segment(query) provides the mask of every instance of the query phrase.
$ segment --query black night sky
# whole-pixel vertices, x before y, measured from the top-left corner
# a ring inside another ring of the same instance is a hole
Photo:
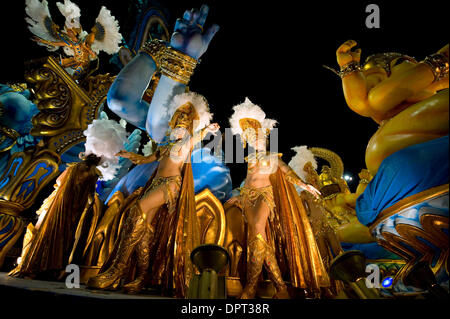
[[[279,151],[284,154],[284,160],[288,162],[295,153],[289,149],[297,145],[325,147],[338,153],[344,161],[345,171],[355,176],[364,166],[364,153],[368,141],[377,128],[377,124],[352,112],[346,105],[339,78],[331,72],[323,68],[323,64],[336,68],[335,52],[339,45],[350,38],[356,40],[362,49],[362,59],[376,52],[402,52],[420,60],[444,46],[448,42],[447,31],[448,11],[443,1],[310,1],[228,1],[200,0],[171,1],[159,0],[160,4],[168,10],[171,31],[175,21],[186,10],[207,3],[210,7],[210,13],[206,22],[206,27],[215,22],[221,27],[196,70],[190,84],[191,90],[202,94],[208,99],[216,120],[223,127],[227,126],[232,106],[241,102],[248,96],[253,102],[262,106],[268,117],[278,120],[280,143]],[[0,76],[0,83],[23,81],[23,61],[47,56],[47,51],[30,40],[31,34],[26,28],[24,2],[11,0],[7,8],[1,9],[2,57],[3,66]],[[118,20],[123,31],[134,22],[127,16],[129,1],[95,0],[74,0],[81,8],[81,22],[85,29],[90,29],[102,5],[106,6]],[[365,27],[366,6],[371,3],[379,4],[381,14],[381,29],[369,29]],[[246,166],[242,164],[232,164],[231,169],[234,187],[244,178]],[[102,72],[118,73],[108,63],[109,58],[102,53]],[[63,23],[54,1],[49,0],[50,10],[55,21]]]

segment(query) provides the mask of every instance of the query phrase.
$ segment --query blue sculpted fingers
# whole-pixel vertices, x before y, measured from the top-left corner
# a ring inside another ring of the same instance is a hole
[[[193,14],[192,11],[188,10],[187,9],[183,15],[183,19],[187,21],[191,22],[193,18]]]
[[[216,25],[211,26],[203,35],[203,27],[209,12],[209,8],[207,5],[203,5],[199,10],[195,10],[185,11],[182,19],[177,19],[174,31],[171,38],[171,43],[172,47],[196,59],[200,58],[208,48],[210,42],[219,29],[220,28]]]
[[[207,29],[203,37],[205,42],[206,46],[208,46],[212,39],[218,31],[220,29],[218,25],[217,24],[213,24],[212,26]]]
[[[176,21],[174,29],[175,32],[186,32],[189,24],[189,20],[182,19],[178,18]]]
[[[194,25],[198,24],[197,23],[197,21],[200,15],[200,12],[198,10],[194,10],[193,13],[193,20],[190,22]]]
[[[198,18],[196,22],[199,25],[203,27],[209,12],[209,7],[206,5],[202,5],[200,9]]]

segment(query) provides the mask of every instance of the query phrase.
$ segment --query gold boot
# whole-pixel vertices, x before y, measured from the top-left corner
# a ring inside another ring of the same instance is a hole
[[[266,253],[266,244],[261,234],[258,234],[253,240],[248,243],[248,249],[247,278],[247,282],[240,299],[254,299],[256,294],[256,290],[259,277],[262,270],[264,260]]]
[[[264,261],[264,265],[268,273],[270,280],[273,282],[277,292],[275,294],[273,297],[275,299],[289,299],[290,297],[285,283],[282,278],[281,272],[278,265],[276,258],[274,249],[267,244],[266,245],[266,253]]]
[[[136,247],[137,267],[137,271],[135,280],[123,286],[125,293],[132,294],[136,294],[140,292],[144,286],[149,265],[150,253],[149,248],[154,235],[154,231],[152,228],[152,226],[147,224],[146,230],[144,235],[141,240]]]
[[[130,209],[122,230],[118,249],[115,257],[109,269],[102,273],[90,278],[87,283],[87,286],[91,288],[104,289],[109,289],[107,288],[116,289],[119,285],[120,281],[124,275],[131,254],[136,245],[142,238],[145,232],[147,222],[140,208],[138,202],[130,208]]]

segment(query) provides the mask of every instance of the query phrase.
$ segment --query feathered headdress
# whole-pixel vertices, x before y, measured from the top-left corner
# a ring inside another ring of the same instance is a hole
[[[81,31],[80,19],[81,13],[80,8],[69,0],[64,0],[64,3],[57,2],[56,4],[58,8],[61,13],[65,18],[65,28],[70,29],[68,28],[73,28],[80,29]]]
[[[245,139],[242,134],[248,129],[252,129],[256,131],[262,129],[264,134],[267,136],[277,123],[277,121],[272,119],[266,119],[266,115],[264,111],[257,105],[253,104],[247,96],[244,102],[240,104],[233,107],[234,112],[229,121],[232,132],[234,135],[239,134],[241,135],[241,139]]]
[[[170,119],[173,120],[173,117],[177,110],[192,105],[194,110],[196,114],[192,114],[192,118],[194,122],[195,127],[192,128],[194,132],[204,128],[209,125],[211,120],[214,115],[210,112],[207,100],[201,95],[197,93],[193,92],[189,92],[176,95],[172,100],[168,108],[168,114]]]
[[[306,163],[311,162],[312,167],[316,170],[318,165],[314,155],[306,146],[297,146],[292,148],[296,153],[292,158],[288,164],[303,181],[307,180],[307,173],[304,169]]]

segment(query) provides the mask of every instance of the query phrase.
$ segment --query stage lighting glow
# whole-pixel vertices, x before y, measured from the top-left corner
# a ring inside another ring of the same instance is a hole
[[[382,282],[382,286],[383,288],[387,288],[391,287],[393,282],[393,278],[391,277],[388,277],[384,278]]]
[[[351,181],[353,178],[349,175],[347,174],[343,176],[346,181]]]

